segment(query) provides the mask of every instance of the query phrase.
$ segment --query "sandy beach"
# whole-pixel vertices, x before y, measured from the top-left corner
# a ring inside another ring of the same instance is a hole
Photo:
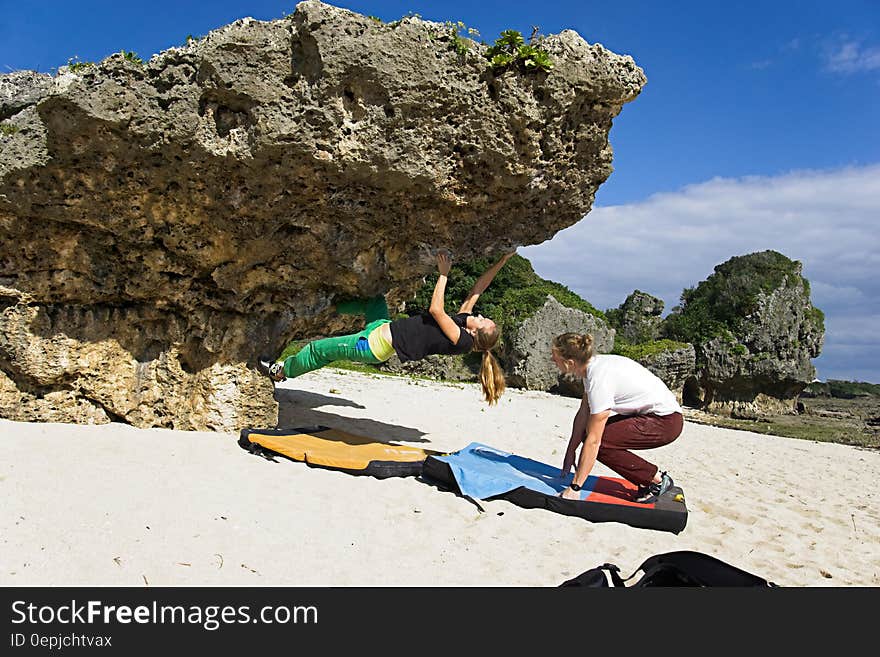
[[[682,435],[669,446],[643,453],[670,473],[685,492],[689,513],[687,527],[679,535],[613,523],[596,523],[543,510],[526,510],[503,500],[482,502],[484,513],[468,500],[412,477],[385,479],[357,476],[287,461],[271,462],[245,452],[237,444],[238,434],[139,429],[119,424],[91,426],[0,421],[0,492],[4,501],[0,522],[0,586],[552,586],[604,562],[616,563],[627,576],[650,555],[675,550],[702,551],[783,586],[880,586],[880,452],[686,423]],[[327,368],[277,385],[281,427],[326,425],[382,440],[450,452],[475,441],[550,464],[561,464],[578,400],[539,392],[508,390],[496,408],[481,402],[478,386],[355,373]],[[593,474],[614,475],[599,464]]]

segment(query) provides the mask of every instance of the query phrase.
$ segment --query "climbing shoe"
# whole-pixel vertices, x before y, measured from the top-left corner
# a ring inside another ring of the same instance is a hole
[[[673,479],[665,472],[661,472],[661,479],[660,483],[652,482],[644,486],[640,486],[636,494],[636,502],[646,504],[654,503],[662,495],[673,485]]]
[[[267,376],[275,382],[280,382],[286,380],[283,369],[283,362],[274,362],[269,359],[260,358],[257,362],[257,369],[260,374]]]

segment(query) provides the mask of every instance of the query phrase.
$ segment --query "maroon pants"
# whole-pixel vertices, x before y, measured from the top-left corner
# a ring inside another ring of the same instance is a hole
[[[653,449],[670,443],[680,435],[683,427],[683,417],[679,412],[663,416],[651,414],[645,415],[617,415],[610,417],[606,424],[597,456],[597,460],[631,482],[641,486],[650,483],[659,468],[627,450]]]

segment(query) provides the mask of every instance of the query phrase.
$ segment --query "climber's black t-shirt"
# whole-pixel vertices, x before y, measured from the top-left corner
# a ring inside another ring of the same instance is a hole
[[[473,347],[473,337],[465,330],[466,320],[470,313],[460,313],[452,317],[453,321],[462,329],[457,343],[453,344],[446,336],[432,316],[428,312],[391,322],[390,326],[392,338],[392,345],[401,362],[419,360],[428,355],[435,354],[451,355],[468,353]]]

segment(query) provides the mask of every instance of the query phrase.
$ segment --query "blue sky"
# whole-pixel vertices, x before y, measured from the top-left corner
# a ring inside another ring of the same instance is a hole
[[[433,21],[461,20],[491,43],[502,29],[517,29],[527,35],[536,24],[545,35],[572,28],[588,41],[633,57],[649,79],[640,97],[623,108],[611,131],[615,171],[598,191],[594,210],[581,221],[543,244],[520,249],[541,275],[566,284],[599,308],[617,307],[635,287],[663,298],[669,311],[683,289],[708,277],[714,266],[735,255],[771,248],[802,262],[813,289],[813,302],[826,313],[826,340],[822,355],[814,361],[820,378],[840,378],[880,382],[880,286],[876,272],[880,271],[880,7],[878,0],[796,1],[720,3],[703,1],[557,2],[452,2],[341,0],[329,3],[390,21],[413,12]],[[83,61],[96,61],[124,48],[144,58],[247,15],[267,21],[294,11],[295,2],[221,0],[201,2],[155,0],[148,4],[95,1],[29,3],[0,0],[0,73],[26,68],[49,72],[76,56]]]

